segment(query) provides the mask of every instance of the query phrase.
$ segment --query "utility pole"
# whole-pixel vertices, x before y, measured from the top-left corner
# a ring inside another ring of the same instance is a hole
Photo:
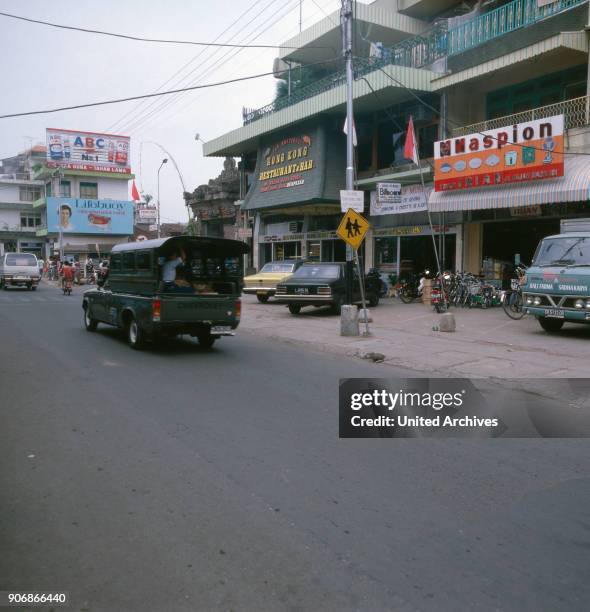
[[[354,188],[354,151],[353,136],[354,132],[353,107],[353,79],[352,56],[352,0],[342,0],[343,53],[346,63],[346,80],[347,84],[346,97],[346,121],[347,129],[346,152],[346,190],[351,192]],[[346,249],[346,290],[345,303],[348,305],[352,304],[353,262],[353,250],[351,246],[347,244]]]

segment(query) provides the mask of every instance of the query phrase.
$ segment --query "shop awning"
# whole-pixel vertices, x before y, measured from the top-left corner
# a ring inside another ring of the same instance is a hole
[[[429,209],[434,212],[476,210],[502,208],[521,207],[548,204],[586,201],[590,200],[590,155],[570,155],[564,161],[564,177],[556,179],[547,179],[531,182],[515,183],[499,186],[450,192],[432,192],[429,201]]]

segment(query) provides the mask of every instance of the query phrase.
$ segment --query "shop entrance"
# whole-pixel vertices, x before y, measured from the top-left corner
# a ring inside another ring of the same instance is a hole
[[[413,272],[419,274],[427,269],[435,273],[437,269],[437,264],[432,237],[430,236],[404,236],[400,238],[400,277],[409,272]],[[445,234],[443,240],[439,240],[439,235],[435,236],[436,243],[439,254],[440,263],[443,270],[455,270],[455,252],[456,238],[455,234]]]
[[[493,260],[511,265],[515,264],[515,255],[519,253],[521,261],[529,266],[533,256],[540,240],[549,235],[560,233],[560,219],[525,219],[512,221],[484,223],[483,232],[483,258]]]

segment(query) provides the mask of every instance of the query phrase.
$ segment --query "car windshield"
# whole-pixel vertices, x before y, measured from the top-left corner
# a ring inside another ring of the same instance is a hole
[[[534,261],[534,265],[540,266],[561,265],[590,265],[590,237],[566,237],[546,238],[540,244],[535,255]]]
[[[294,275],[295,278],[338,278],[340,273],[340,267],[337,265],[303,265]]]
[[[266,263],[261,270],[261,273],[289,273],[293,271],[294,264],[288,263]]]
[[[22,254],[8,254],[6,258],[6,266],[36,266],[37,262],[35,256],[31,254]]]

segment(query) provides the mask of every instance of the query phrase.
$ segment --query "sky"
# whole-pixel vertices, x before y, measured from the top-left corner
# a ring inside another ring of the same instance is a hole
[[[146,43],[60,29],[18,21],[0,15],[0,55],[2,59],[2,95],[0,99],[0,114],[38,110],[125,97],[236,78],[271,71],[278,49],[234,49]],[[0,120],[0,158],[9,157],[36,143],[45,143],[45,128],[55,128],[121,134],[131,136],[131,164],[139,191],[156,196],[157,172],[164,156],[176,160],[179,172],[170,161],[160,171],[160,195],[162,222],[187,221],[188,217],[182,196],[181,175],[188,192],[220,174],[224,159],[203,157],[201,142],[195,139],[197,132],[203,141],[208,141],[242,125],[242,107],[257,108],[269,103],[274,97],[276,79],[269,77],[188,93],[84,109]],[[165,2],[150,0],[103,0],[99,2],[84,0],[62,0],[50,3],[39,0],[0,0],[0,11],[61,24],[144,37],[214,42],[281,44],[299,32],[299,0],[169,0]],[[341,7],[341,0],[301,0],[303,30]]]

